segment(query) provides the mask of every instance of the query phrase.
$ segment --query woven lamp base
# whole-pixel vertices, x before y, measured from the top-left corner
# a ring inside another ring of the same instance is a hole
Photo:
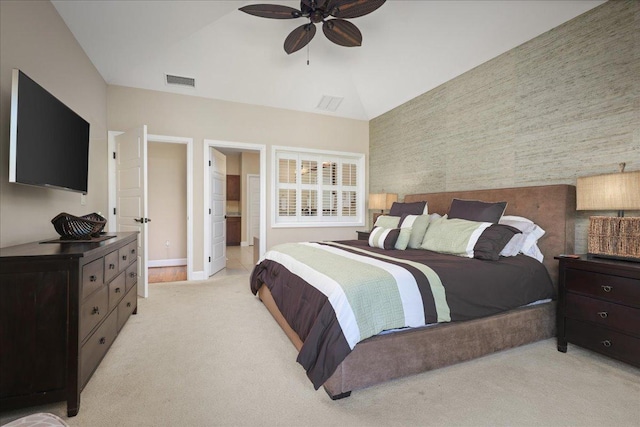
[[[615,217],[591,216],[588,233],[588,250],[589,254],[594,256],[640,262],[640,217]]]

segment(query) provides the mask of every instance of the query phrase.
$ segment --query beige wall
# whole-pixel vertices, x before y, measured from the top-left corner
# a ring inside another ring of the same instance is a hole
[[[242,214],[242,219],[241,223],[242,227],[241,233],[242,241],[252,246],[253,242],[248,241],[248,233],[249,221],[247,205],[247,196],[248,185],[247,174],[260,175],[260,164],[259,162],[260,158],[259,154],[252,152],[243,152],[241,158],[241,199],[240,203]]]
[[[83,51],[51,3],[47,1],[2,1],[0,3],[0,247],[49,238],[57,236],[50,220],[60,212],[81,215],[93,212],[100,212],[106,215],[107,207],[107,85]],[[79,193],[21,185],[8,182],[8,169],[11,81],[13,67],[21,70],[90,123],[90,151],[88,192],[85,206],[81,205],[81,197]]]
[[[144,124],[148,125],[148,133],[172,136],[190,137],[194,139],[194,271],[203,271],[204,243],[203,167],[204,139],[267,145],[267,157],[267,247],[283,242],[309,240],[355,238],[357,227],[313,228],[271,228],[269,213],[271,184],[269,177],[271,172],[270,158],[273,145],[357,152],[368,154],[369,138],[369,127],[368,122],[245,104],[117,86],[108,86],[108,130],[125,130]]]
[[[562,183],[575,185],[577,177],[618,171],[618,163],[627,162],[627,170],[640,170],[640,22],[640,1],[610,1],[370,121],[370,192],[396,192],[401,196],[412,193],[538,185]],[[577,212],[576,251],[586,252],[586,228],[590,212]],[[626,212],[638,216],[640,212]]]
[[[148,213],[151,220],[148,227],[148,261],[187,259],[187,188],[186,145],[169,143],[149,142],[147,170],[148,180]]]

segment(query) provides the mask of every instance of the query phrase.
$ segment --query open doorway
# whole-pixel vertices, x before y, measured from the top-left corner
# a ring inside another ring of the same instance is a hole
[[[162,143],[168,145],[180,145],[186,148],[186,199],[178,202],[186,206],[186,217],[183,217],[183,222],[181,228],[185,230],[187,246],[186,251],[187,280],[195,279],[193,269],[193,144],[193,138],[147,134],[145,125],[143,141],[139,154],[142,170],[142,174],[138,177],[137,181],[144,184],[140,199],[143,206],[144,216],[148,216],[147,201],[148,191],[147,186],[148,182],[147,169],[147,149],[150,141],[156,143]],[[108,231],[116,231],[121,228],[116,213],[119,203],[118,195],[116,158],[122,158],[117,153],[117,140],[121,135],[125,135],[130,132],[114,131],[108,131],[108,149],[112,160],[108,164],[109,188],[109,196]],[[154,218],[150,217],[145,220],[138,240],[141,245],[138,253],[143,255],[143,260],[139,254],[138,271],[140,295],[146,298],[148,294],[148,273],[147,269],[148,253],[148,228]],[[139,282],[144,282],[142,287]]]
[[[187,145],[166,143],[149,140],[147,152],[148,198],[148,207],[149,217],[154,219],[148,225],[148,283],[170,282],[187,280],[187,229],[185,225],[187,216]]]
[[[205,165],[209,173],[205,173],[205,192],[204,196],[206,212],[205,223],[205,271],[207,277],[224,270],[226,275],[240,271],[249,270],[253,267],[254,253],[258,255],[264,252],[266,235],[266,145],[205,140],[205,152],[217,152],[225,155],[225,198],[224,202],[225,228],[225,262],[222,266],[212,261],[213,255],[218,252],[214,231],[218,226],[216,222],[220,208],[215,203],[216,196],[212,176],[216,172],[216,159]]]

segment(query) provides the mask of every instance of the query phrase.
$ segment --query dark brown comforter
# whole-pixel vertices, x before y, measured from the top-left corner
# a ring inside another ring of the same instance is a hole
[[[386,257],[392,257],[427,265],[437,274],[446,292],[446,301],[452,322],[488,316],[522,306],[536,301],[555,297],[552,283],[545,267],[535,259],[522,255],[507,258],[501,257],[499,261],[488,261],[465,258],[422,250],[387,250],[372,248],[363,240],[336,242],[349,247],[340,250],[362,254],[360,250],[366,250],[373,257],[381,256],[391,263]],[[327,296],[307,282],[304,277],[300,277],[270,258],[267,252],[264,260],[254,268],[250,280],[251,290],[255,295],[263,283],[268,287],[279,309],[289,324],[304,343],[296,360],[304,367],[316,390],[326,381],[349,353],[351,348],[337,318],[336,313]],[[434,323],[438,317],[435,311],[434,297],[428,284],[418,284],[424,308],[425,324]],[[278,251],[277,245],[271,250]]]

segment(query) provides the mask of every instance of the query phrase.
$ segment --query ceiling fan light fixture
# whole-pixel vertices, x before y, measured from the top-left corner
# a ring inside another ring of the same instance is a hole
[[[387,0],[301,0],[299,10],[286,6],[270,4],[261,4],[249,5],[239,8],[239,10],[255,16],[276,19],[290,19],[302,17],[309,19],[309,23],[293,30],[287,37],[284,43],[284,50],[290,54],[300,49],[308,44],[316,33],[315,24],[322,23],[325,36],[333,43],[347,47],[356,47],[362,45],[362,34],[356,26],[345,19],[363,16],[374,11],[383,5]],[[337,19],[326,19],[332,17]]]

